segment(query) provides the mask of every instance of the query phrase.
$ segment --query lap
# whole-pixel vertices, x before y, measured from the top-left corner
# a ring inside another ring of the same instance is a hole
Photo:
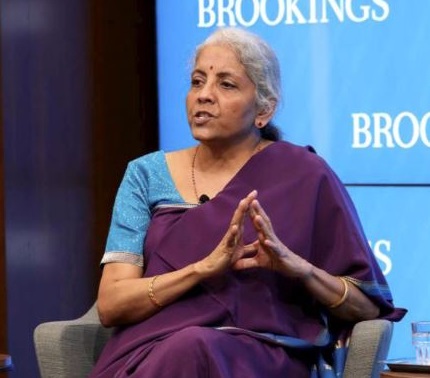
[[[293,377],[297,378],[309,376],[309,369],[304,362],[293,357],[281,346],[266,343],[245,334],[230,334],[221,330],[205,327],[192,326],[183,329],[156,343],[140,362],[130,377],[155,377],[159,378],[170,377],[211,377],[216,378],[251,377]]]

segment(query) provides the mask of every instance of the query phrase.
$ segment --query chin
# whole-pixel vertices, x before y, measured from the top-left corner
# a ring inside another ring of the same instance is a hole
[[[193,129],[193,130],[191,134],[194,139],[199,141],[210,140],[213,138],[213,137],[209,135],[208,136],[206,132],[202,132],[199,130]]]

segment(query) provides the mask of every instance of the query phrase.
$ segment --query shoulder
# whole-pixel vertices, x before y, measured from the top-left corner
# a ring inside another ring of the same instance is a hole
[[[311,171],[317,173],[321,173],[332,170],[322,156],[319,156],[312,146],[302,146],[286,141],[279,141],[274,143],[275,147],[275,154],[277,154],[276,158],[282,161],[287,165],[289,169],[293,169],[295,171],[300,171],[308,173]]]
[[[166,170],[166,155],[164,151],[160,150],[143,155],[128,162],[125,174],[126,177],[132,176],[137,177],[143,178],[151,175],[157,172],[161,173]]]
[[[155,205],[161,201],[167,201],[173,199],[176,203],[180,200],[171,176],[166,160],[166,153],[162,150],[152,152],[139,157],[129,162],[120,187],[120,192],[128,193],[132,192],[140,194],[151,206]]]
[[[322,156],[318,155],[314,148],[310,146],[301,146],[288,142],[283,141],[279,142],[276,142],[278,155],[272,160],[282,161],[284,174],[293,176],[297,179],[307,183],[305,185],[319,187],[327,185],[333,187],[342,187],[343,185],[342,181],[335,171],[330,166]]]
[[[285,165],[285,174],[293,176],[297,182],[302,183],[304,187],[317,192],[322,193],[325,200],[329,197],[344,198],[348,196],[344,185],[342,181],[335,171],[331,168],[324,158],[318,155],[312,147],[308,146],[300,146],[287,142],[280,142],[279,148],[284,159]]]
[[[163,150],[157,150],[159,151],[152,152],[141,156],[130,161],[128,164],[129,167],[145,167],[150,166],[155,163],[156,164],[160,164],[164,162],[166,154]]]
[[[121,184],[121,188],[138,188],[142,189],[147,187],[149,182],[153,180],[154,176],[158,176],[162,177],[165,176],[167,171],[165,159],[165,153],[161,150],[143,155],[128,162]]]

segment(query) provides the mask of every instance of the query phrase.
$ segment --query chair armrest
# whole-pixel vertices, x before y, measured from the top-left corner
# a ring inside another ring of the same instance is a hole
[[[105,328],[99,322],[94,305],[87,313],[78,319],[67,321],[58,321],[43,323],[37,326],[34,331],[34,340],[40,373],[42,378],[82,378],[87,377],[103,348],[114,330]]]
[[[386,359],[391,341],[393,326],[391,321],[380,319],[363,321],[356,324],[353,329],[350,342],[344,373],[344,378],[379,378],[381,372],[384,366],[383,360]]]

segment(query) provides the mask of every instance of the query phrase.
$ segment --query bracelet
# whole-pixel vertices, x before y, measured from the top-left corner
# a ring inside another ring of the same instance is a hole
[[[157,275],[151,279],[149,286],[148,293],[148,294],[151,301],[155,306],[159,308],[163,307],[163,306],[156,298],[154,292],[154,287],[153,289],[154,283],[159,276]]]
[[[343,295],[341,297],[338,301],[328,306],[328,308],[333,309],[337,308],[338,307],[343,304],[346,300],[349,292],[349,287],[346,279],[342,277],[338,277],[341,281],[343,283],[344,289]]]

